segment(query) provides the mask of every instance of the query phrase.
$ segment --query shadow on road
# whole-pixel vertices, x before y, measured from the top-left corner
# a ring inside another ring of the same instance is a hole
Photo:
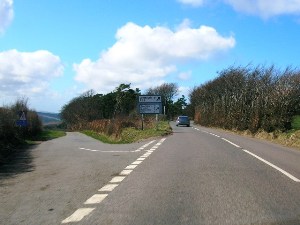
[[[19,174],[33,171],[34,169],[32,151],[34,150],[35,146],[30,146],[29,148],[23,149],[12,157],[5,163],[4,164],[0,164],[0,181],[4,179],[11,178]],[[0,184],[2,187],[1,182]]]

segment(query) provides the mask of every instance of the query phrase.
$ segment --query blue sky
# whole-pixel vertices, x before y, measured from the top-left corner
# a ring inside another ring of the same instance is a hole
[[[110,92],[121,83],[131,83],[131,87],[145,91],[150,87],[155,87],[165,82],[176,82],[180,88],[180,94],[187,95],[192,88],[213,79],[217,76],[217,72],[234,65],[275,65],[281,69],[288,66],[299,67],[300,37],[300,0],[142,0],[75,0],[0,0],[0,105],[9,105],[20,97],[28,97],[30,108],[40,111],[59,112],[62,106],[75,97],[90,89],[103,94]]]

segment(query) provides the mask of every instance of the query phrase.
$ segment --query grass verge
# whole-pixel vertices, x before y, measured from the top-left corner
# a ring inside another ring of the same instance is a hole
[[[287,146],[296,148],[300,150],[300,130],[291,130],[287,132],[274,131],[276,132],[269,133],[262,131],[259,132],[254,135],[252,135],[256,138],[262,139],[274,142],[275,143]]]
[[[238,134],[244,136],[246,136],[263,140],[265,140],[278,144],[289,147],[292,147],[297,149],[300,150],[300,130],[290,130],[286,132],[276,131],[268,133],[268,132],[262,130],[257,132],[258,133],[253,134],[248,130],[243,131],[231,130],[226,130],[226,131]]]
[[[26,143],[29,144],[35,144],[39,143],[43,141],[46,141],[61,137],[65,136],[67,134],[63,131],[59,130],[43,130],[39,135],[32,138],[26,140]]]
[[[152,137],[162,136],[170,134],[172,131],[168,121],[160,121],[157,127],[145,129],[144,130],[128,127],[130,128],[124,128],[121,133],[120,137],[110,136],[109,136],[89,130],[82,131],[82,133],[104,143],[115,144],[120,144],[131,143],[143,140]]]

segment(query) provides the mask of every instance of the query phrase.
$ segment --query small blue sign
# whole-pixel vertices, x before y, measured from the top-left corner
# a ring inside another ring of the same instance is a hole
[[[27,120],[17,120],[16,123],[17,126],[25,127],[28,126]]]

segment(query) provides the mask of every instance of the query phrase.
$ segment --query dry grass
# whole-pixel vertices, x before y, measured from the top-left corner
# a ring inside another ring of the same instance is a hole
[[[86,130],[80,131],[83,133],[105,143],[115,144],[130,143],[147,139],[153,137],[162,136],[170,134],[172,131],[168,121],[160,121],[156,127],[156,123],[149,124],[146,126],[144,126],[144,129],[133,127],[135,126],[124,127],[120,128],[121,132],[122,133],[113,133],[110,135],[104,132],[100,132],[106,129],[108,129],[101,125],[104,121],[96,121],[92,124],[97,127],[93,127],[94,130],[88,129],[90,130]],[[100,125],[104,129],[99,129]],[[111,125],[112,127],[116,126],[116,124]],[[124,126],[124,123],[120,123],[121,125]],[[109,123],[106,125],[110,126]],[[116,128],[119,129],[119,127]],[[98,129],[97,131],[95,130]]]
[[[262,139],[267,140],[280,144],[290,147],[292,147],[296,148],[300,150],[300,130],[296,131],[291,131],[287,133],[279,132],[277,132],[279,131],[270,133],[264,132],[258,132],[258,133],[254,135],[254,137]]]
[[[170,129],[169,125],[167,121],[162,121],[157,125],[156,121],[154,116],[147,116],[144,118],[143,131],[142,128],[142,123],[141,118],[137,117],[133,118],[132,117],[128,117],[113,119],[107,119],[97,120],[90,122],[77,124],[75,128],[75,125],[72,130],[78,130],[88,135],[107,143],[129,143],[146,138],[164,135],[170,133]]]
[[[290,147],[296,148],[300,150],[300,130],[292,130],[288,132],[275,131],[273,132],[268,133],[268,132],[261,130],[254,134],[253,134],[248,130],[244,131],[234,131],[234,132],[244,136],[248,136],[264,140],[266,140],[279,144]]]

